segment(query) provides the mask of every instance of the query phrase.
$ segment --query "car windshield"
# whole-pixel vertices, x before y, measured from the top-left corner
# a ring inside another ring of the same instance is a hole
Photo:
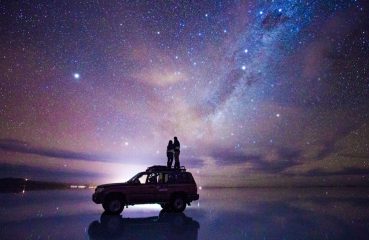
[[[142,177],[140,176],[144,173],[141,172],[137,174],[127,181],[128,183],[132,182],[136,179],[140,177]]]

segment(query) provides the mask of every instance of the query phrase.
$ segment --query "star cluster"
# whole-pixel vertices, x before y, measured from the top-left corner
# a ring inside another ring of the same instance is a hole
[[[282,185],[333,184],[367,184],[369,171],[368,115],[369,79],[369,23],[368,4],[364,1],[274,1],[201,1],[197,2],[167,1],[77,1],[5,2],[0,5],[1,24],[0,29],[0,166],[0,176],[18,176],[53,179],[76,179],[81,181],[118,180],[154,164],[166,164],[166,143],[177,135],[182,145],[181,162],[195,173],[201,184],[235,186],[272,184]]]

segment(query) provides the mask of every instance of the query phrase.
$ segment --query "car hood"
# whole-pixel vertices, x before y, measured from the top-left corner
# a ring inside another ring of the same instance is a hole
[[[115,187],[122,186],[127,186],[131,184],[125,183],[108,183],[110,184],[105,184],[99,185],[96,187],[101,188]]]

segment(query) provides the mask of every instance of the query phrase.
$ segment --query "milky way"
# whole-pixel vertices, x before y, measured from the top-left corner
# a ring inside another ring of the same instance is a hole
[[[12,176],[54,180],[70,180],[84,182],[121,181],[152,164],[165,164],[167,142],[176,135],[181,143],[181,163],[193,172],[201,185],[243,186],[256,185],[324,185],[367,184],[369,180],[369,120],[368,116],[369,78],[369,5],[363,1],[220,1],[196,2],[93,1],[81,3],[75,1],[15,2],[1,2],[0,49],[0,177]]]

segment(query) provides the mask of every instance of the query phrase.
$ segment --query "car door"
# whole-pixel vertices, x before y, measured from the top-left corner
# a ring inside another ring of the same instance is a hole
[[[147,203],[154,203],[158,202],[157,198],[158,194],[158,189],[159,183],[158,185],[159,173],[149,173],[148,175],[146,183],[144,187],[145,196],[144,197],[144,202]]]
[[[152,202],[153,201],[156,189],[154,185],[148,182],[148,180],[149,174],[145,173],[144,173],[139,177],[136,179],[140,180],[134,185],[130,187],[129,198],[129,202],[133,204],[146,203]]]
[[[160,173],[157,188],[157,198],[158,202],[166,202],[169,200],[171,192],[173,181],[173,175],[170,173]]]

